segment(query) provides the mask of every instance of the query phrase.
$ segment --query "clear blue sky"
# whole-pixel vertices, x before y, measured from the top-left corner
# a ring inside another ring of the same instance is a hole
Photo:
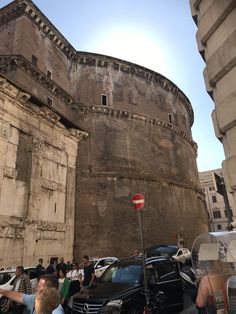
[[[222,145],[215,136],[211,116],[214,104],[206,91],[202,73],[205,65],[198,51],[195,36],[197,29],[192,19],[188,0],[68,0],[33,0],[39,8],[77,50],[105,54],[133,62],[151,69],[162,74],[175,83],[186,95],[190,99],[194,112],[194,124],[192,128],[193,139],[198,145],[198,156],[197,160],[199,172],[220,167],[224,157]],[[10,3],[10,0],[0,0],[0,7]]]

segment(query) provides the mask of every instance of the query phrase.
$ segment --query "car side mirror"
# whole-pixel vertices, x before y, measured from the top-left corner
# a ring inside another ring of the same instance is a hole
[[[101,265],[97,265],[96,269],[98,269],[102,267]]]

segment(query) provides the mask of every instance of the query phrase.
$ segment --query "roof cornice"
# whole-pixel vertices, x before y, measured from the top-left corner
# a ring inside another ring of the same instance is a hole
[[[68,59],[73,60],[76,54],[76,50],[73,47],[59,31],[48,19],[40,10],[31,0],[15,0],[15,1],[4,7],[0,11],[0,27],[22,16],[26,16],[40,31],[54,43]]]
[[[37,68],[32,65],[26,58],[20,55],[0,55],[0,73],[6,76],[9,71],[13,71],[17,69],[20,69],[29,74],[30,74],[31,78],[36,81],[40,83],[40,84],[63,102],[68,105],[70,105],[74,102],[74,98],[70,95],[56,83],[46,76],[46,74],[42,72]]]

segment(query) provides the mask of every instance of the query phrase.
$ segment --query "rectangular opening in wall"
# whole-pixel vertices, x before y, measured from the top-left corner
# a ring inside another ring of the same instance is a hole
[[[46,76],[51,79],[52,79],[52,72],[50,70],[46,70]]]
[[[170,124],[173,124],[173,119],[172,114],[168,114],[168,119]]]
[[[32,55],[32,65],[36,67],[37,67],[37,62],[38,60],[36,56],[34,55]]]
[[[108,106],[108,98],[106,94],[101,94],[101,102],[102,106]]]
[[[49,97],[47,97],[47,104],[51,107],[53,107],[53,99]]]
[[[215,203],[217,202],[217,198],[216,195],[212,195],[212,202]]]

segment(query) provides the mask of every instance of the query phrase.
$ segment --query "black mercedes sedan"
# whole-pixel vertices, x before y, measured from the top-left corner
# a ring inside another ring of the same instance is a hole
[[[78,293],[71,297],[68,304],[68,313],[95,314],[109,313],[132,314],[139,314],[143,313],[146,300],[144,290],[144,275],[142,258],[141,257],[122,259],[117,261],[108,268],[93,288],[88,290],[88,292]],[[148,290],[153,294],[157,294],[161,291],[165,295],[165,299],[163,307],[165,308],[164,313],[168,313],[171,309],[171,313],[177,313],[181,311],[183,307],[183,294],[182,283],[179,275],[179,271],[177,265],[169,259],[164,257],[145,258],[146,275]]]

